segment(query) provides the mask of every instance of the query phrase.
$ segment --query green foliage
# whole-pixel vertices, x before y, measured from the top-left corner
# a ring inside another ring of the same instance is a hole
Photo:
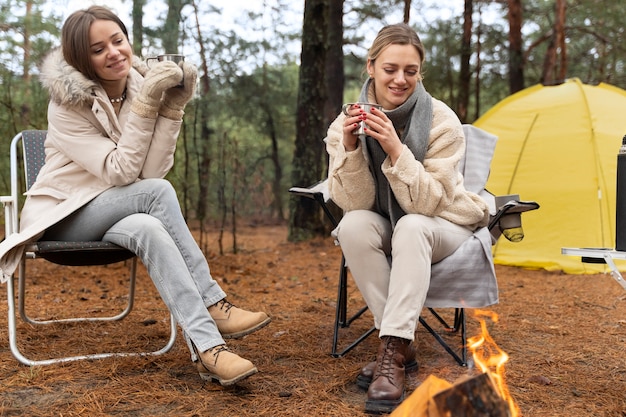
[[[204,201],[207,211],[202,220],[221,221],[225,213],[247,219],[285,219],[288,206],[287,192],[292,178],[299,71],[298,45],[302,29],[284,17],[293,2],[282,0],[271,1],[259,12],[241,13],[241,31],[220,27],[219,7],[196,0],[199,16],[188,0],[144,2],[144,14],[150,9],[164,10],[154,27],[144,27],[139,50],[149,55],[167,48],[182,51],[200,70],[202,92],[187,108],[174,168],[167,177],[176,185],[188,219],[195,219]],[[37,81],[37,65],[49,50],[58,45],[61,19],[44,7],[45,1],[5,0],[0,6],[0,149],[6,150],[14,133],[27,128],[46,128],[47,97]],[[624,24],[626,11],[619,0],[568,0],[566,29],[568,77],[578,77],[588,83],[607,82],[626,89]],[[508,95],[508,27],[505,2],[474,1],[474,30],[469,116],[472,120]],[[426,47],[425,86],[435,96],[453,107],[458,99],[462,15],[458,10],[450,16],[441,14],[445,5],[427,0],[412,0],[410,23],[416,27]],[[382,25],[401,21],[404,4],[401,0],[363,0],[344,3],[344,42],[345,102],[357,99],[364,78],[363,71],[369,44]],[[553,0],[524,0],[525,83],[529,86],[539,82],[555,14]],[[0,157],[0,195],[8,192],[8,157]]]

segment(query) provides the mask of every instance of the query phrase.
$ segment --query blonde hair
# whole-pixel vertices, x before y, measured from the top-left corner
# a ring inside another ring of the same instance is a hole
[[[384,26],[378,33],[376,37],[368,51],[368,60],[373,63],[387,46],[394,44],[405,45],[411,45],[415,47],[420,57],[420,64],[424,62],[425,56],[424,47],[416,31],[407,24],[403,23]]]

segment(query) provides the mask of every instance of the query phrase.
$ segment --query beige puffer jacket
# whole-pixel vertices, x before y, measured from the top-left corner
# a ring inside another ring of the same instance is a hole
[[[125,185],[144,178],[163,178],[172,167],[181,121],[175,121],[159,116],[156,120],[142,117],[130,111],[131,103],[139,92],[147,66],[136,58],[128,77],[126,99],[117,117],[103,87],[95,81],[88,79],[65,61],[60,50],[54,50],[44,61],[41,71],[41,84],[49,91],[51,99],[48,110],[48,135],[45,142],[46,162],[35,183],[27,193],[27,200],[21,213],[20,232],[7,237],[0,245],[0,281],[4,282],[14,271],[23,251],[24,244],[35,240],[49,227],[83,206],[108,188]]]

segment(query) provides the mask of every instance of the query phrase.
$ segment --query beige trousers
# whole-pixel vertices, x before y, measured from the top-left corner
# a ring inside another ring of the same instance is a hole
[[[473,233],[469,228],[457,225],[440,218],[414,214],[405,215],[397,223],[393,230],[389,221],[377,213],[365,209],[346,212],[335,232],[350,271],[374,318],[376,328],[379,329],[379,337],[394,336],[414,341],[417,322],[426,298],[430,282],[431,264],[441,260],[454,252]]]

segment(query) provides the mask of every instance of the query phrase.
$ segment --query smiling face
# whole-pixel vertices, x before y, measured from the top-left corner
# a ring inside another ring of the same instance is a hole
[[[91,64],[99,80],[105,83],[125,82],[127,76],[130,70],[132,61],[132,49],[125,35],[122,30],[116,22],[109,20],[94,20],[89,30],[89,38],[90,58]]]
[[[378,104],[382,105],[385,110],[392,110],[403,104],[411,95],[414,91],[418,82],[421,81],[421,60],[420,55],[415,47],[409,44],[391,44],[384,48],[375,60],[368,60],[367,65],[368,74],[373,78],[375,95]]]

